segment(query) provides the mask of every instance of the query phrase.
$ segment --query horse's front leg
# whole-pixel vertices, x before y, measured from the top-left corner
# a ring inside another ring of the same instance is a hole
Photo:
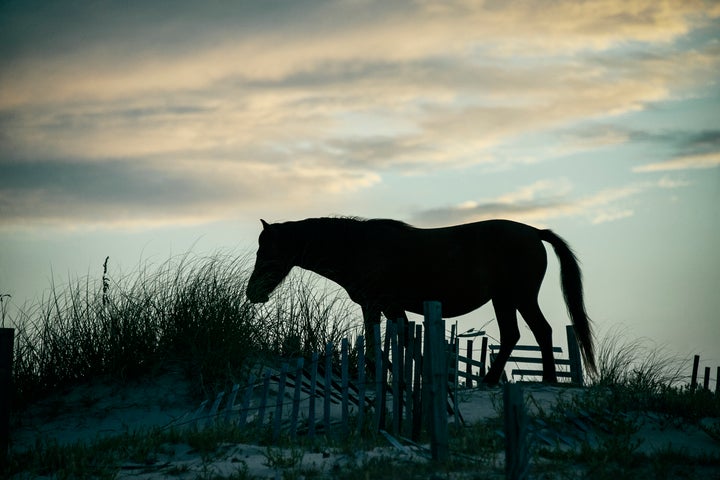
[[[375,331],[374,327],[380,323],[381,309],[367,305],[362,305],[361,307],[363,315],[365,335],[365,353],[366,363],[370,377],[374,379],[375,371],[375,357],[376,343],[378,340],[375,336]]]
[[[388,320],[402,324],[403,328],[402,332],[403,338],[407,339],[409,334],[409,320],[407,314],[403,309],[392,308],[390,309],[386,309],[382,312]]]

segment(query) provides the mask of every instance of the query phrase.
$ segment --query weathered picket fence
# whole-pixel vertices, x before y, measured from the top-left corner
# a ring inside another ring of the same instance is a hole
[[[480,355],[474,351],[474,338],[484,332],[457,334],[455,325],[451,327],[450,338],[446,339],[445,327],[438,310],[427,314],[424,323],[387,321],[383,338],[379,323],[374,330],[376,341],[372,362],[366,362],[364,336],[358,336],[353,345],[348,338],[341,340],[339,355],[332,343],[327,344],[324,352],[316,352],[309,358],[301,358],[281,363],[280,368],[263,368],[250,375],[246,386],[235,385],[231,391],[218,394],[213,403],[206,401],[195,412],[189,424],[201,428],[219,422],[236,422],[239,427],[252,426],[269,430],[274,442],[282,435],[292,438],[300,434],[311,437],[319,433],[327,434],[334,430],[343,435],[368,429],[418,439],[424,426],[430,431],[447,424],[448,417],[461,421],[457,401],[458,388],[469,388],[481,382],[486,370],[487,354],[495,349],[494,345],[488,346],[488,337],[482,336]],[[582,383],[582,374],[573,331],[569,326],[568,335],[570,359],[556,358],[556,364],[570,368],[558,372],[559,377]],[[540,363],[539,358],[511,357],[510,363]],[[535,375],[543,372],[514,369],[512,375]],[[365,372],[372,364],[375,368],[370,378]],[[350,361],[353,349],[356,353],[357,363]],[[427,317],[435,315],[438,321],[430,321]],[[531,351],[528,347],[519,346],[518,350]],[[427,328],[433,328],[432,332],[422,335]],[[463,339],[466,343],[463,349],[460,344]],[[332,360],[339,356],[339,364]],[[578,358],[573,359],[573,348]],[[429,342],[435,340],[435,347]]]

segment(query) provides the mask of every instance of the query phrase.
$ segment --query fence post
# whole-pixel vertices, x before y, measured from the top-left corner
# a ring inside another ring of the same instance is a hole
[[[466,388],[473,388],[472,366],[473,352],[473,340],[469,339],[468,338],[467,342],[466,356],[468,360],[468,363],[466,363]]]
[[[480,377],[485,377],[487,369],[487,362],[486,364],[487,357],[488,341],[488,337],[485,335],[482,339],[481,348],[481,355],[480,359],[482,366],[480,372]]]
[[[415,325],[414,346],[414,351],[413,396],[412,425],[411,438],[414,442],[419,440],[422,428],[423,409],[422,402],[422,389],[423,358],[422,354],[423,328],[421,324]]]
[[[376,322],[373,326],[375,339],[374,346],[375,350],[374,354],[375,358],[375,418],[374,424],[375,430],[378,431],[384,428],[383,422],[385,405],[382,393],[383,391],[384,375],[382,355],[380,344],[380,324]]]
[[[703,381],[704,389],[709,391],[709,387],[710,375],[711,368],[708,366],[706,367],[705,368],[704,379]]]
[[[574,328],[572,325],[566,325],[566,334],[568,346],[568,355],[570,363],[570,371],[572,383],[582,386],[584,381],[580,353]]]
[[[458,400],[459,365],[459,340],[457,336],[457,321],[452,329],[450,345],[451,347],[449,354],[446,358],[453,362],[453,372],[451,397],[453,404],[453,413],[455,426],[459,428],[460,422],[460,418]]]
[[[12,369],[14,337],[14,328],[0,328],[0,467],[4,467],[7,461],[10,436],[10,419],[11,399],[13,390],[12,385]]]
[[[528,455],[527,432],[527,420],[524,409],[524,403],[522,390],[518,384],[509,382],[504,385],[503,397],[504,403],[505,445],[506,478],[509,480],[519,480],[528,478],[528,465],[529,459]]]
[[[691,384],[691,389],[695,390],[694,389],[697,387],[697,379],[699,364],[700,355],[695,355],[694,358],[692,371]]]
[[[447,412],[447,371],[445,345],[445,331],[441,313],[441,303],[434,301],[424,302],[424,314],[426,326],[429,350],[426,354],[426,360],[430,364],[429,375],[431,398],[430,426],[431,446],[431,452],[433,460],[443,462],[449,458]]]

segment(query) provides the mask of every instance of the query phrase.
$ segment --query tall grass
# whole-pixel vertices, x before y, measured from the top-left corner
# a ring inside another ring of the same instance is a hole
[[[590,397],[605,402],[607,408],[618,411],[652,411],[680,417],[692,422],[706,416],[720,416],[720,397],[708,390],[690,387],[689,376],[690,359],[673,353],[666,348],[655,344],[648,339],[634,339],[621,329],[616,328],[605,335],[598,345],[598,374],[592,378],[587,392]]]
[[[598,347],[598,375],[593,379],[596,384],[602,385],[619,384],[631,386],[635,389],[652,391],[661,386],[677,386],[685,380],[685,370],[688,360],[671,353],[665,348],[654,344],[647,339],[630,337],[621,327],[611,330],[602,338]]]
[[[155,373],[171,365],[180,365],[199,388],[211,393],[244,376],[248,368],[258,361],[269,360],[280,355],[298,355],[320,350],[326,341],[337,341],[348,333],[354,314],[351,304],[335,291],[318,288],[307,275],[293,275],[277,289],[271,302],[262,306],[251,305],[244,295],[251,265],[247,258],[220,254],[204,257],[188,255],[173,258],[158,266],[145,265],[133,274],[117,279],[109,271],[97,279],[81,278],[62,287],[52,284],[48,295],[10,320],[16,330],[14,373],[17,406],[22,406],[42,396],[75,383],[101,376],[122,380]]]

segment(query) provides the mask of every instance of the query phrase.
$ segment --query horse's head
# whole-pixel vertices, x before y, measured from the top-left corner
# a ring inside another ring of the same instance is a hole
[[[294,265],[294,253],[295,249],[282,234],[280,224],[269,224],[262,219],[263,230],[259,237],[259,247],[254,268],[247,285],[246,296],[253,303],[263,303],[268,301],[269,296],[288,274]]]

